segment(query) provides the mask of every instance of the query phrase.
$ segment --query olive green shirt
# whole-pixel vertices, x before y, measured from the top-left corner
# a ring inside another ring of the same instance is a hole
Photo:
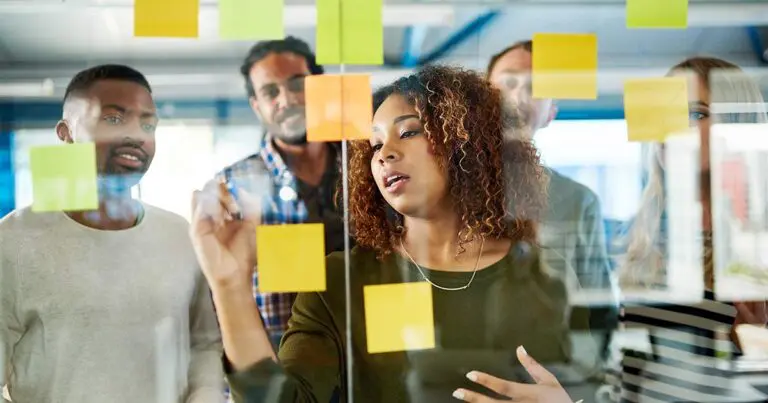
[[[538,249],[521,244],[510,249],[510,253],[493,265],[478,271],[470,287],[461,291],[445,291],[433,287],[433,302],[436,348],[429,350],[372,354],[367,353],[363,287],[370,285],[424,281],[415,266],[398,255],[390,255],[378,261],[374,252],[357,247],[351,251],[351,328],[353,363],[353,391],[356,402],[452,402],[451,392],[460,387],[482,391],[464,377],[469,370],[487,371],[497,376],[524,382],[530,381],[516,359],[515,349],[521,345],[540,362],[570,371],[571,344],[569,338],[567,293],[563,281],[544,273],[539,264]],[[280,363],[263,361],[242,372],[227,374],[235,400],[239,402],[329,402],[335,392],[346,402],[347,390],[345,331],[346,322],[344,257],[342,253],[333,253],[327,259],[327,291],[299,294],[294,307],[288,330],[282,340],[278,355]],[[473,273],[437,271],[422,268],[431,281],[444,287],[458,287],[466,284]],[[556,376],[568,378],[568,374],[560,374],[555,368]]]

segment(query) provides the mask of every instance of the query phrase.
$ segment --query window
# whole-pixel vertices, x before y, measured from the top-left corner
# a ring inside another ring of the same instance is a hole
[[[593,190],[600,199],[604,217],[608,219],[625,221],[631,218],[637,211],[642,190],[642,169],[641,144],[627,142],[627,129],[625,120],[565,120],[552,122],[549,127],[538,132],[535,138],[535,142],[541,153],[543,162],[550,167]]]

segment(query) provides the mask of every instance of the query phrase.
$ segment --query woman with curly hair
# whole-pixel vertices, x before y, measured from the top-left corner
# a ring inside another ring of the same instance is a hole
[[[344,254],[334,253],[327,257],[327,291],[299,294],[277,355],[273,352],[251,297],[250,279],[255,262],[252,234],[256,215],[243,206],[245,221],[232,220],[233,200],[223,184],[211,209],[202,193],[196,193],[191,233],[202,268],[211,286],[223,334],[228,378],[236,401],[258,402],[268,398],[264,378],[278,373],[287,377],[278,390],[279,401],[329,402],[335,394],[361,402],[449,401],[455,398],[477,402],[507,397],[553,402],[572,402],[555,377],[530,357],[557,364],[570,361],[565,286],[542,270],[535,244],[537,219],[545,200],[542,170],[535,147],[524,141],[503,144],[503,132],[513,119],[504,117],[499,93],[477,74],[447,67],[429,67],[375,92],[373,128],[370,142],[353,142],[350,165],[350,209],[358,245],[350,252],[351,318],[346,317]],[[459,353],[447,366],[425,371],[417,352],[367,353],[363,290],[364,286],[427,281],[432,286],[437,355]],[[538,384],[512,383],[472,370],[480,356],[489,358],[486,368],[519,368],[518,360]],[[425,391],[436,382],[446,391]],[[511,192],[506,191],[507,182],[512,181]],[[238,203],[246,203],[241,192]],[[347,329],[352,340],[347,346]]]

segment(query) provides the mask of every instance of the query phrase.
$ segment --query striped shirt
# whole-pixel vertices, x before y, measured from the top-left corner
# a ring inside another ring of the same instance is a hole
[[[640,306],[625,306],[621,317],[623,328],[628,334],[638,331],[648,336],[650,351],[630,348],[624,350],[621,361],[620,402],[677,402],[692,401],[701,402],[752,401],[740,385],[729,374],[729,360],[739,352],[730,338],[730,332],[736,316],[736,308],[731,304],[715,301],[712,293],[708,291],[699,303],[686,305],[670,304],[644,304]]]
[[[629,340],[634,336],[632,345],[622,347],[617,368],[608,373],[609,384],[613,385],[610,395],[612,401],[653,403],[668,402],[766,402],[766,396],[756,390],[744,381],[735,377],[730,369],[731,360],[741,354],[730,336],[737,314],[734,304],[717,301],[713,292],[707,290],[699,302],[688,304],[678,304],[662,301],[637,304],[626,304],[622,307],[620,339]],[[712,273],[712,239],[710,233],[704,233],[704,273]],[[662,217],[662,236],[666,239],[666,220]],[[637,340],[643,340],[642,345],[636,345]],[[711,284],[712,279],[707,276],[707,283]]]

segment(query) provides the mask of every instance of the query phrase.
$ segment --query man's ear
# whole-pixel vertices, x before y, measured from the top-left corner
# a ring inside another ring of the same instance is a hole
[[[58,121],[55,128],[58,138],[63,142],[70,144],[74,142],[73,135],[73,131],[70,122],[64,119]]]

